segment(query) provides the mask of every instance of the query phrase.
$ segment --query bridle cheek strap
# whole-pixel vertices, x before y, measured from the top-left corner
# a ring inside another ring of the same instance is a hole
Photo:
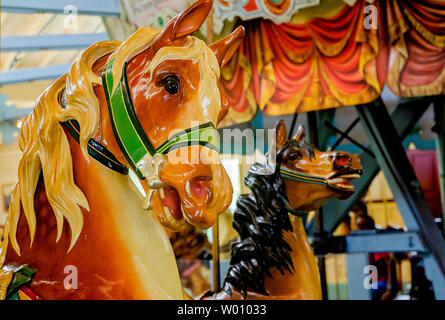
[[[162,157],[171,151],[185,146],[200,145],[215,150],[219,153],[219,136],[217,131],[212,122],[207,122],[179,132],[174,135],[157,148],[154,147],[146,135],[136,115],[129,90],[126,72],[126,63],[124,66],[121,79],[116,87],[114,86],[112,70],[114,62],[114,58],[105,65],[102,75],[102,79],[114,135],[121,150],[129,164],[140,179],[143,179],[157,173],[157,165],[162,162]]]

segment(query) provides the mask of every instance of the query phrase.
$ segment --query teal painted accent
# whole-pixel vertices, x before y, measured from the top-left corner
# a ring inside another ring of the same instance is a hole
[[[16,121],[13,121],[10,120],[6,121],[0,121],[0,144],[3,143],[7,145],[9,145],[13,144],[16,140],[20,133],[20,128],[19,130],[16,126]]]
[[[333,146],[337,140],[338,139],[337,136],[333,135],[329,137],[328,142],[328,146]]]
[[[257,129],[261,129],[264,128],[263,123],[263,115],[262,111],[258,109],[258,110],[255,116],[251,121],[251,126],[253,130]]]
[[[92,1],[70,0],[60,0],[56,1],[52,0],[3,0],[1,4],[1,8],[3,12],[26,13],[40,13],[45,12],[57,14],[64,14],[67,5],[75,5],[78,15],[110,16],[120,18],[120,8],[117,0],[96,0]]]
[[[6,299],[7,300],[13,301],[17,300],[21,300],[19,298],[18,292],[16,292],[12,295],[10,295],[12,296]]]
[[[419,135],[414,134],[410,135],[404,140],[403,145],[406,150],[411,142],[413,142],[418,150],[435,150],[435,144],[434,140],[420,140],[418,136]],[[352,144],[349,144],[345,145],[341,145],[336,148],[336,150],[349,152],[354,154],[358,154],[361,150],[358,146]]]
[[[109,40],[109,36],[105,33],[83,33],[81,34],[43,34],[28,36],[2,36],[1,41],[1,47],[3,52],[12,52],[48,50],[48,49],[55,50],[69,50],[78,49],[76,50],[84,49],[97,42]]]
[[[407,147],[412,141],[418,150],[434,150],[435,148],[435,141],[433,140],[421,140],[418,133],[413,133],[409,135],[408,135],[403,144]]]

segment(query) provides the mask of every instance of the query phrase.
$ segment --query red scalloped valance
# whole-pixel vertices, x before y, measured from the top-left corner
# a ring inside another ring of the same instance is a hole
[[[270,21],[259,19],[240,22],[246,29],[246,36],[239,52],[227,67],[223,69],[223,85],[228,93],[231,104],[230,121],[237,122],[250,120],[258,107],[269,115],[279,115],[352,105],[370,102],[379,96],[385,83],[395,93],[400,96],[415,96],[445,94],[445,3],[431,0],[418,1],[410,0],[376,0],[373,4],[377,10],[377,29],[366,29],[364,22],[369,13],[365,8],[369,4],[364,1],[358,1],[352,6],[345,6],[329,18],[312,18],[300,24],[291,22],[277,25]]]

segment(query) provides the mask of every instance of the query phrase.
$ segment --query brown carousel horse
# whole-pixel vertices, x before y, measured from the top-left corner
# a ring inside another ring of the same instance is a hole
[[[273,155],[275,147],[269,153],[266,165],[254,164],[245,178],[245,183],[252,191],[252,195],[242,195],[238,200],[232,224],[241,237],[232,245],[230,266],[221,291],[215,295],[207,294],[204,299],[321,299],[321,288],[317,263],[303,226],[301,216],[312,210],[320,208],[325,201],[331,198],[347,199],[354,191],[354,187],[350,184],[351,180],[360,176],[362,169],[359,159],[356,155],[340,151],[322,152],[304,142],[304,128],[300,127],[294,139],[286,141],[286,130],[284,122],[280,121],[276,126],[276,163]]]
[[[110,41],[100,42],[86,49],[69,70],[40,96],[32,113],[24,120],[19,141],[23,154],[19,164],[18,181],[14,188],[3,242],[0,248],[0,298],[35,298],[39,296],[46,299],[180,299],[184,297],[173,252],[163,225],[171,229],[181,230],[186,221],[202,228],[210,227],[231,202],[232,192],[230,180],[219,160],[216,126],[228,111],[228,100],[219,82],[220,69],[237,49],[244,35],[242,28],[208,47],[204,42],[190,35],[202,25],[212,6],[212,1],[199,1],[174,18],[161,30],[146,28],[139,29],[126,42]],[[137,174],[147,193],[145,200],[141,197],[128,175],[128,167]],[[28,286],[17,292],[17,279],[30,278],[35,271],[34,278]]]

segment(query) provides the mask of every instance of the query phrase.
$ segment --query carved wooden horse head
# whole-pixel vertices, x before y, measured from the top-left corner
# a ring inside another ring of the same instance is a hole
[[[153,39],[151,45],[147,43],[137,51],[145,49],[123,64],[118,60],[119,52],[127,50],[124,45],[108,59],[105,68],[105,77],[109,86],[106,94],[113,110],[113,98],[119,94],[116,73],[124,77],[120,81],[127,90],[127,97],[116,97],[117,109],[113,129],[118,138],[120,160],[133,168],[143,181],[147,194],[145,206],[150,208],[155,212],[166,227],[177,230],[184,226],[185,219],[192,224],[205,228],[212,226],[218,214],[224,211],[231,202],[232,190],[230,180],[219,160],[218,147],[218,137],[215,127],[228,111],[229,105],[226,95],[219,82],[220,68],[229,60],[240,44],[244,35],[244,31],[241,27],[226,37],[208,47],[203,41],[189,35],[197,30],[205,20],[212,6],[212,1],[199,1],[171,20],[159,34]],[[131,105],[127,120],[125,113],[120,114],[120,103],[125,105],[129,101]],[[132,37],[138,37],[138,33],[145,33],[141,29]]]
[[[290,140],[286,140],[286,128],[283,121],[279,121],[275,126],[276,132],[277,162],[280,167],[280,174],[285,186],[290,208],[296,208],[306,212],[320,208],[325,201],[331,198],[347,199],[355,191],[354,186],[350,184],[351,180],[359,178],[363,171],[359,158],[357,155],[346,152],[338,151],[321,151],[312,146],[304,141],[305,137],[305,128],[301,125],[298,129],[296,135]]]

